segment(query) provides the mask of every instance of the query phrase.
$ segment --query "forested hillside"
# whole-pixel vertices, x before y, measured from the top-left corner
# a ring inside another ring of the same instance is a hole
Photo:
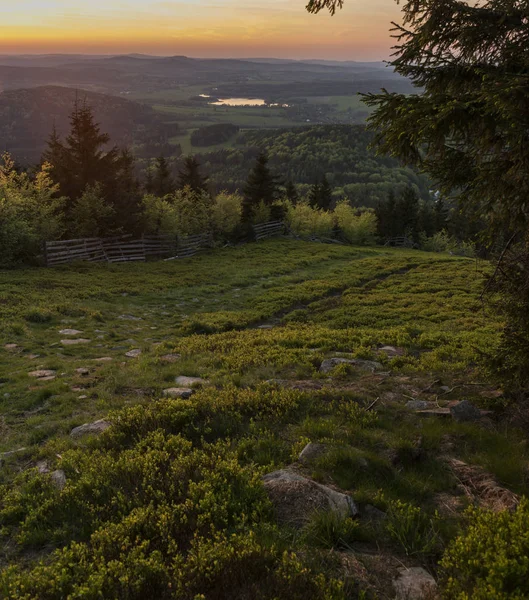
[[[348,197],[355,205],[373,207],[381,200],[385,200],[391,190],[400,193],[409,185],[416,186],[423,198],[427,199],[429,195],[429,183],[427,178],[408,168],[400,166],[398,162],[387,156],[377,156],[368,147],[374,136],[362,126],[311,126],[300,128],[269,131],[263,130],[251,130],[241,133],[234,147],[202,155],[201,160],[210,177],[210,181],[216,191],[224,190],[233,191],[243,188],[249,171],[259,153],[264,150],[270,158],[270,164],[274,171],[284,181],[291,181],[300,185],[301,192],[308,192],[308,188],[325,174],[333,187],[335,195]]]
[[[177,133],[178,125],[165,122],[151,107],[114,96],[59,86],[46,86],[30,89],[20,89],[0,93],[0,151],[8,150],[21,164],[30,165],[39,161],[54,125],[59,135],[65,135],[70,129],[70,115],[76,99],[81,103],[85,103],[91,107],[96,120],[109,135],[113,143],[120,147],[136,146],[137,154],[146,153],[150,156],[164,152],[170,154],[177,151],[167,143],[168,138]]]

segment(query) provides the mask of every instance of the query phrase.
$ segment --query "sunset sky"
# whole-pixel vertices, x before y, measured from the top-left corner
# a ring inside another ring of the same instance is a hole
[[[349,60],[378,60],[388,58],[391,44],[389,32],[390,22],[399,18],[399,9],[394,0],[345,0],[346,6],[334,17],[322,12],[318,15],[309,15],[305,9],[306,0],[15,0],[9,2],[0,0],[0,53],[94,53],[98,54],[141,53],[168,55],[182,54],[199,57],[260,57],[327,58]]]

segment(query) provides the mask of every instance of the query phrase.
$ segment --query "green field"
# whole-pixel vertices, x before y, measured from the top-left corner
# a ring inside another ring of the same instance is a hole
[[[81,264],[69,267],[0,272],[0,336],[9,346],[0,348],[1,451],[18,451],[2,457],[0,517],[4,568],[0,581],[1,597],[46,600],[60,598],[297,599],[394,598],[390,581],[402,565],[433,568],[460,525],[462,512],[472,498],[461,491],[461,476],[449,467],[452,458],[483,469],[515,493],[528,493],[524,472],[529,456],[520,434],[488,419],[488,424],[456,422],[449,417],[424,417],[405,407],[410,399],[428,401],[440,407],[465,399],[482,408],[501,405],[500,393],[477,366],[481,355],[497,345],[501,324],[482,310],[479,298],[487,265],[463,258],[414,251],[315,244],[288,240],[272,240],[263,243],[215,250],[181,261],[115,265]],[[316,512],[301,529],[279,522],[262,485],[261,475],[292,464],[298,473],[351,495],[360,508],[360,519],[335,519]],[[401,502],[420,507],[420,523],[436,523],[412,534],[395,531]],[[206,379],[189,400],[163,397],[179,375]],[[104,418],[112,425],[100,436],[71,438],[72,427]],[[381,362],[375,371],[343,362],[326,374],[319,370],[323,360],[337,357]],[[308,441],[324,444],[324,452],[307,465],[295,461]],[[367,503],[387,512],[389,526],[367,519]],[[54,371],[46,381],[28,374],[39,368]],[[59,470],[66,478],[60,486],[49,473]],[[80,338],[88,341],[71,346],[61,341]],[[394,357],[379,348],[393,345]],[[138,357],[125,356],[130,350],[142,350]],[[80,332],[72,335],[59,333],[66,328]]]

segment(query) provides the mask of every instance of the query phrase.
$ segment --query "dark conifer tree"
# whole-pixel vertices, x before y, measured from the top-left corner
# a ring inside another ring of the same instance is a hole
[[[332,188],[325,174],[321,181],[320,188],[319,207],[320,209],[328,211],[331,207],[333,199],[332,192]]]
[[[292,181],[288,181],[285,187],[285,191],[286,197],[293,205],[296,205],[299,201],[299,195],[297,189],[295,185]]]
[[[318,182],[314,183],[311,188],[309,194],[309,203],[311,207],[315,209],[319,208],[321,196],[321,188],[319,180]]]
[[[250,173],[245,187],[243,191],[242,216],[242,221],[246,223],[250,223],[257,206],[262,202],[267,206],[272,206],[274,202],[278,197],[279,178],[273,174],[268,166],[269,159],[264,152],[258,156],[254,167]]]
[[[156,159],[152,184],[152,193],[160,197],[163,197],[174,192],[176,188],[175,183],[171,175],[170,169],[167,161],[162,155]]]
[[[208,193],[208,188],[207,184],[208,178],[204,177],[200,174],[200,165],[198,161],[195,157],[189,156],[185,158],[183,167],[178,176],[178,188],[182,189],[188,186],[195,192],[204,192]]]

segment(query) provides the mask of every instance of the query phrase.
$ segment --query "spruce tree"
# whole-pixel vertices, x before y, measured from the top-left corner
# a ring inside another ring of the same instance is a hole
[[[162,155],[155,160],[154,174],[152,176],[151,193],[153,193],[159,197],[163,197],[174,192],[176,188],[175,184],[173,180],[167,160]]]
[[[309,193],[309,198],[308,198],[310,206],[315,209],[319,208],[320,204],[321,194],[321,190],[320,181],[316,181],[312,186]]]
[[[200,174],[200,164],[196,158],[191,156],[189,156],[184,159],[184,164],[182,169],[179,173],[178,180],[178,189],[182,189],[188,187],[195,192],[208,192],[208,188],[207,184],[208,178],[204,177]]]
[[[331,207],[333,199],[332,192],[332,188],[325,174],[321,179],[320,187],[319,208],[323,210],[328,211]]]
[[[295,185],[292,181],[288,181],[285,187],[285,193],[287,200],[288,200],[295,206],[299,201],[299,194]]]
[[[255,165],[250,174],[243,192],[242,213],[242,223],[250,223],[257,207],[262,203],[270,208],[278,197],[278,184],[279,178],[273,174],[268,166],[269,159],[265,153],[262,153],[257,157]]]
[[[517,381],[521,388],[529,386],[529,214],[527,199],[529,195],[529,76],[529,9],[527,0],[482,0],[475,2],[459,0],[403,0],[403,24],[393,26],[397,43],[391,64],[397,73],[411,80],[421,92],[414,94],[383,93],[366,95],[366,103],[375,109],[369,120],[379,151],[393,155],[408,164],[416,165],[430,175],[445,198],[456,198],[468,221],[485,221],[491,247],[500,240],[506,240],[497,251],[501,264],[496,270],[494,284],[489,282],[488,288],[504,294],[502,302],[508,321],[498,363],[509,384]],[[315,13],[327,7],[332,14],[343,5],[343,0],[310,0],[307,9]]]

